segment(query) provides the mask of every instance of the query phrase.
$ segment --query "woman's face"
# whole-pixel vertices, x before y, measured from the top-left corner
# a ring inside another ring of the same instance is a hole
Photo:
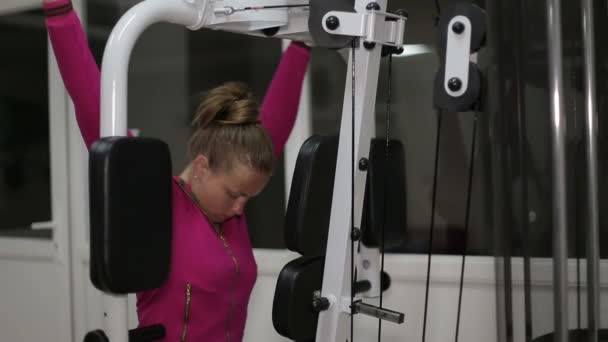
[[[201,155],[193,161],[192,168],[191,186],[194,194],[205,212],[213,223],[220,223],[233,217],[242,215],[246,204],[249,199],[259,194],[268,182],[270,175],[263,173],[241,163],[236,163],[231,170],[213,170],[210,168],[206,157]]]

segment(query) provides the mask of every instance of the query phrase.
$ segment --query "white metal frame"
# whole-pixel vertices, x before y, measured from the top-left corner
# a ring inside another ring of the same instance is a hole
[[[0,15],[3,15],[32,9],[39,8],[42,2],[38,0],[3,0],[0,4]]]
[[[368,157],[371,139],[375,131],[375,102],[381,54],[381,49],[377,48],[369,50],[361,46],[354,49],[355,65],[353,69],[353,50],[349,53],[348,72],[345,88],[343,111],[340,129],[340,135],[328,239],[324,270],[323,284],[321,292],[322,296],[331,300],[329,309],[319,314],[316,342],[333,342],[349,340],[348,331],[350,317],[351,287],[351,204],[348,200],[354,195],[354,226],[360,228],[366,178],[366,172],[360,171],[357,166],[360,159]],[[352,88],[351,70],[355,70],[354,139],[355,157],[352,161]],[[377,250],[366,253],[369,264],[376,269],[380,269]],[[356,0],[355,8],[358,13],[366,13],[367,1]],[[350,173],[354,168],[354,194],[352,192]],[[386,0],[377,1],[381,8],[386,8]],[[377,287],[371,291],[379,293]],[[365,268],[360,268],[361,273]]]
[[[371,138],[374,133],[374,116],[376,92],[381,53],[380,47],[368,49],[360,45],[354,49],[356,65],[350,60],[346,85],[335,181],[322,295],[330,300],[331,307],[320,315],[316,341],[343,341],[350,310],[350,233],[351,229],[350,212],[350,201],[343,200],[352,196],[350,177],[345,177],[355,168],[354,215],[356,226],[360,227],[366,174],[356,169],[359,158],[368,157]],[[103,58],[101,78],[101,136],[125,136],[127,132],[127,79],[130,54],[137,39],[146,28],[157,22],[171,22],[193,29],[206,28],[217,29],[253,35],[260,35],[258,29],[281,26],[275,37],[305,41],[309,38],[306,9],[276,9],[260,11],[238,11],[245,2],[234,0],[215,1],[203,0],[146,0],[133,7],[120,19],[109,38]],[[355,7],[357,13],[331,12],[338,17],[348,17],[348,22],[360,24],[343,26],[339,34],[355,36],[367,41],[393,45],[403,45],[403,35],[404,19],[393,21],[379,20],[375,18],[391,16],[385,13],[365,9],[370,1],[356,0]],[[111,342],[128,342],[128,306],[126,296],[103,295],[104,329]],[[379,269],[378,251],[370,250],[357,261],[373,266],[368,271]],[[253,4],[247,2],[248,6],[303,4],[305,0],[259,0]],[[352,126],[354,122],[355,165],[351,163],[352,139]],[[370,279],[373,286],[368,294],[379,295],[379,282]],[[351,92],[352,86],[355,91],[354,119]],[[386,8],[386,0],[378,0],[379,8]],[[356,70],[355,85],[353,85],[350,70]]]
[[[368,10],[364,8],[357,9],[357,13],[331,11],[325,14],[323,18],[322,23],[324,30],[332,34],[361,37],[364,41],[375,42],[385,45],[394,46],[399,46],[403,45],[405,25],[405,18],[394,14],[373,10]],[[333,16],[338,18],[340,23],[338,27],[334,29],[329,28],[327,24],[327,19]],[[366,1],[361,5],[365,6],[372,1]],[[382,1],[373,1],[380,4]],[[384,8],[381,4],[380,8]]]
[[[447,27],[447,42],[445,63],[446,63],[444,86],[446,93],[453,97],[458,97],[464,94],[468,88],[469,72],[470,50],[472,27],[470,20],[464,16],[460,15],[452,18]],[[452,78],[456,78],[462,81],[461,87],[457,90],[453,91],[449,88],[448,83]],[[456,22],[461,22],[465,29],[460,33],[454,32],[452,28]]]

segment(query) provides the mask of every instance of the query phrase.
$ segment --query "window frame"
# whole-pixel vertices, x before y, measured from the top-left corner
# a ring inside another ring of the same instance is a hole
[[[0,259],[28,259],[52,261],[56,261],[64,263],[68,262],[69,221],[68,223],[69,203],[68,134],[69,100],[61,79],[53,51],[47,37],[47,54],[48,76],[47,84],[49,88],[48,99],[50,175],[51,217],[49,221],[43,222],[31,222],[31,229],[50,229],[52,234],[51,239],[13,236],[0,236]],[[32,0],[19,0],[0,5],[0,15],[8,14],[33,9],[40,7],[40,1]],[[40,28],[46,30],[44,26]]]

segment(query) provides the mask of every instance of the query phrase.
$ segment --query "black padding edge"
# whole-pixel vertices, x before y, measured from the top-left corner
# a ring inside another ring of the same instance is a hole
[[[279,274],[275,291],[272,314],[273,325],[276,331],[281,335],[296,341],[301,341],[314,340],[316,329],[316,324],[318,317],[318,313],[313,310],[312,302],[314,291],[320,291],[322,286],[322,282],[324,263],[324,257],[318,256],[313,257],[300,257],[286,264]]]
[[[160,140],[149,138],[123,137],[107,137],[99,140],[91,148],[89,159],[90,231],[90,271],[91,279],[95,287],[102,291],[117,294],[125,294],[159,287],[165,280],[169,272],[171,245],[172,207],[171,160],[168,146]]]
[[[406,202],[406,182],[404,145],[398,140],[389,140],[388,155],[386,153],[386,139],[375,138],[371,141],[367,176],[366,191],[364,199],[364,207],[362,221],[362,242],[369,247],[381,247],[384,234],[384,251],[401,246],[405,240],[407,223],[406,216],[407,207]]]
[[[320,255],[325,254],[331,209],[336,163],[338,143],[338,136],[325,136],[313,135],[303,143],[297,158],[287,206],[284,230],[284,237],[288,249],[307,256]]]

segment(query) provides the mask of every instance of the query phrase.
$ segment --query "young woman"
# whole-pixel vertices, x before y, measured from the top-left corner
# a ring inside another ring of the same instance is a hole
[[[165,341],[242,341],[249,298],[256,279],[257,267],[253,255],[243,211],[247,201],[262,190],[270,178],[275,160],[281,153],[295,121],[302,84],[310,53],[308,47],[293,42],[284,53],[260,109],[246,86],[240,83],[227,83],[209,91],[197,109],[193,122],[193,131],[188,147],[190,162],[183,172],[173,179],[173,235],[171,269],[169,277],[160,288],[137,293],[137,309],[140,326],[163,324],[167,330]],[[47,28],[64,83],[75,105],[77,121],[86,144],[89,148],[99,137],[100,72],[90,52],[82,26],[69,0],[44,0]]]

